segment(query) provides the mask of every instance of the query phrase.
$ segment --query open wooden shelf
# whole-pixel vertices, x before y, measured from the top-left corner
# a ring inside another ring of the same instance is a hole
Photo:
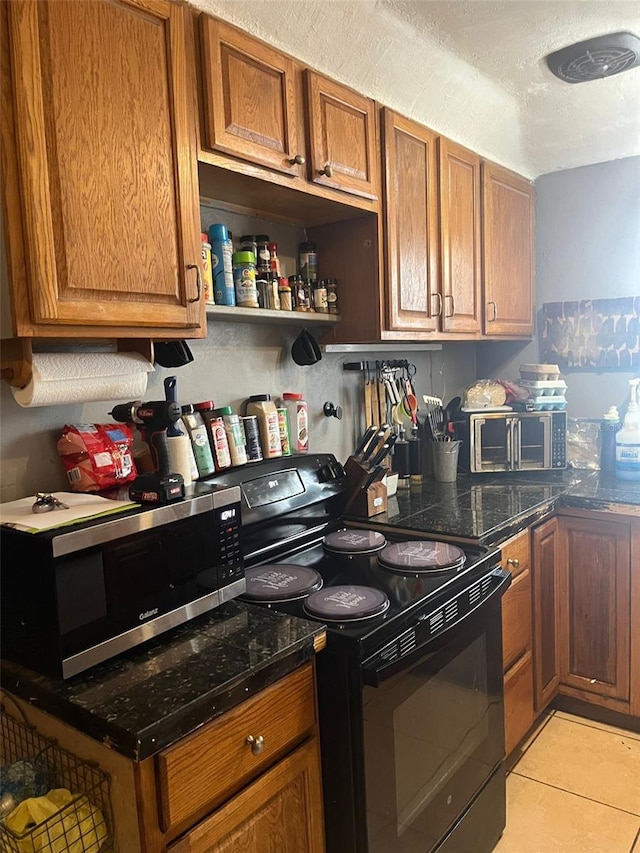
[[[312,312],[289,311],[254,308],[249,308],[234,306],[206,305],[206,311],[207,317],[226,321],[260,324],[296,324],[304,326],[314,324],[334,324],[340,321],[339,315],[324,314]]]

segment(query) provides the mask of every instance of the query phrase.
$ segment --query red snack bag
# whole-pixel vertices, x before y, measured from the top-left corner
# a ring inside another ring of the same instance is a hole
[[[95,492],[133,481],[137,473],[131,450],[133,439],[132,430],[125,424],[78,424],[65,426],[57,445],[58,452],[65,468],[71,489],[75,492]]]

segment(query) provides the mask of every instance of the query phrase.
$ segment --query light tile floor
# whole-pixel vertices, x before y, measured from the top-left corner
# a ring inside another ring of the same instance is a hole
[[[640,853],[640,734],[629,732],[558,711],[551,711],[540,720],[507,768],[507,826],[493,853]]]

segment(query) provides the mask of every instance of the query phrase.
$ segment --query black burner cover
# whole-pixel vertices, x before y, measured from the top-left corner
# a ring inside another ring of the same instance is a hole
[[[385,593],[380,590],[371,587],[350,585],[341,585],[324,588],[310,595],[304,603],[304,610],[310,615],[328,622],[344,622],[375,617],[386,611],[389,606],[389,600]]]
[[[281,602],[301,598],[321,588],[323,583],[321,575],[313,569],[292,564],[266,564],[246,570],[246,591],[242,596],[250,600],[268,602]]]
[[[457,570],[463,567],[466,557],[462,549],[449,543],[424,540],[402,542],[389,545],[382,550],[378,557],[379,562],[382,566],[411,573],[420,572],[441,572]]]
[[[351,529],[337,531],[324,537],[323,542],[325,549],[336,553],[353,554],[371,553],[382,549],[386,543],[385,537],[379,532],[368,530]]]

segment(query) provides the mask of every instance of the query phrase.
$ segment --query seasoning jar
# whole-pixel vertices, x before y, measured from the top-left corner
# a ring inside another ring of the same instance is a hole
[[[299,243],[299,274],[308,282],[312,280],[317,280],[317,261],[316,244],[312,242]]]
[[[242,423],[245,435],[245,442],[248,463],[263,461],[263,457],[261,445],[260,434],[258,423],[258,419],[256,415],[250,415],[241,418]]]
[[[293,309],[291,287],[288,281],[285,277],[281,277],[279,281],[278,290],[280,301],[281,310],[286,311],[290,311]]]
[[[255,236],[256,248],[256,264],[258,271],[265,272],[270,272],[270,256],[269,245],[270,239],[268,235],[261,234]]]
[[[282,456],[292,456],[291,447],[288,413],[287,408],[283,406],[277,408],[278,421],[282,451]]]
[[[256,238],[252,235],[243,235],[240,239],[240,247],[239,251],[247,252],[251,252],[254,257],[254,263],[256,263],[257,255],[257,245]]]
[[[263,309],[268,309],[272,308],[271,286],[267,276],[270,274],[259,271],[256,274],[256,283],[258,306]]]
[[[207,234],[202,232],[201,236],[202,246],[201,244],[202,257],[202,276],[204,292],[204,298],[206,303],[210,304],[214,304],[214,293],[212,269],[212,247],[208,240]]]
[[[279,291],[279,277],[275,270],[271,270],[268,277],[271,306],[272,310],[281,310]]]
[[[314,312],[328,314],[328,309],[327,292],[326,285],[324,280],[311,282],[311,289]]]
[[[253,415],[257,416],[262,450],[265,460],[282,456],[282,451],[276,406],[268,393],[260,395],[252,395],[247,402],[246,415]]]
[[[337,283],[336,278],[330,278],[325,280],[327,298],[328,314],[339,314],[338,302]]]
[[[275,271],[279,278],[281,275],[281,267],[280,260],[277,254],[278,250],[278,246],[276,242],[271,242],[268,244],[268,248],[270,255],[270,269]]]
[[[223,406],[215,409],[214,414],[222,418],[227,437],[231,460],[231,467],[247,464],[246,440],[244,429],[241,421],[238,415],[234,413],[231,406]]]
[[[290,441],[291,449],[294,455],[298,455],[307,454],[309,447],[308,418],[308,409],[307,404],[301,393],[295,393],[287,392],[282,394],[281,405],[287,410]]]
[[[195,404],[196,411],[199,412],[206,426],[211,447],[213,453],[215,466],[218,471],[231,467],[231,456],[228,441],[224,424],[222,417],[216,414],[213,401],[203,401]]]
[[[292,305],[294,311],[307,312],[311,310],[311,297],[309,284],[299,275],[289,276],[289,284],[291,289]]]
[[[211,446],[209,441],[207,429],[199,412],[197,412],[192,404],[187,404],[182,407],[182,419],[188,431],[191,441],[199,477],[203,477],[211,474],[215,472],[215,468]]]
[[[259,308],[258,303],[256,281],[256,269],[254,261],[254,256],[252,252],[242,251],[233,254],[233,268],[234,284],[237,306]]]

